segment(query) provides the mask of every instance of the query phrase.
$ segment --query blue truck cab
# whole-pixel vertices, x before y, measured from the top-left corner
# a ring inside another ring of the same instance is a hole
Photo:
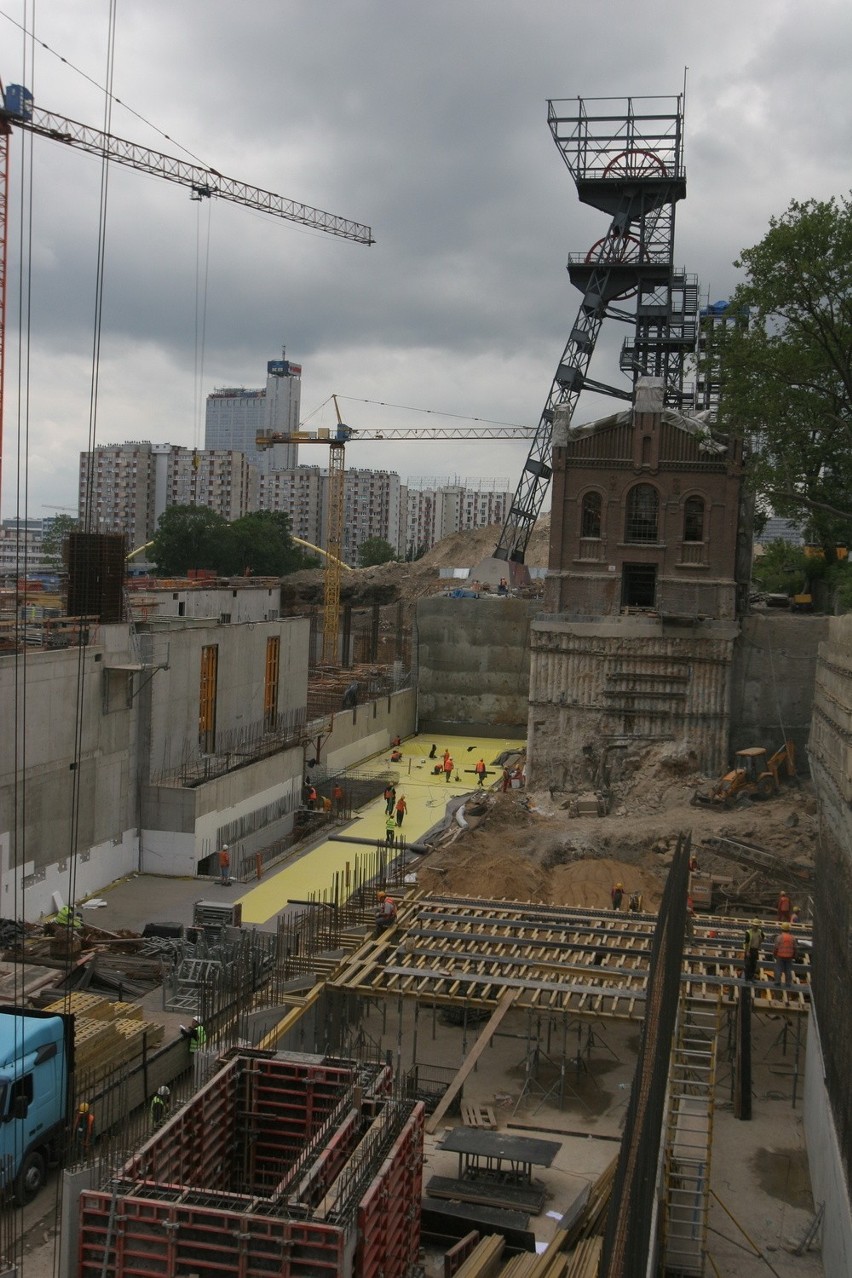
[[[61,1156],[69,1126],[73,1099],[74,1017],[15,1007],[0,1007],[0,1190],[13,1192],[18,1204],[29,1202],[44,1184],[48,1164],[57,1162]]]

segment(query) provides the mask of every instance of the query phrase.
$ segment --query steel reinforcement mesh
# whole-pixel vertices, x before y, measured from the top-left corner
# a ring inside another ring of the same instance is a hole
[[[653,1221],[670,1060],[678,1006],[687,906],[689,836],[680,835],[662,899],[651,953],[642,1037],[608,1215],[598,1278],[646,1278],[649,1253],[656,1242],[651,1233]]]

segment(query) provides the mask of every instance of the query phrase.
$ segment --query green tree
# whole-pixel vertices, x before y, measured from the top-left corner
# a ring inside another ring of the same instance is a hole
[[[70,533],[79,530],[80,526],[79,520],[67,514],[60,514],[53,518],[42,539],[42,554],[45,562],[58,565],[61,563],[63,548]]]
[[[813,576],[822,574],[824,567],[823,561],[808,558],[801,547],[792,545],[782,540],[775,540],[766,546],[763,553],[755,557],[752,573],[753,580],[764,591],[792,596],[803,591]]]
[[[372,537],[365,540],[358,548],[358,562],[361,567],[368,567],[382,564],[396,559],[396,553],[393,547],[385,539],[378,537]]]
[[[283,576],[314,563],[314,559],[295,546],[291,535],[289,518],[284,512],[256,511],[236,520],[229,526],[225,540],[227,571],[234,575]]]
[[[738,313],[748,307],[749,324],[728,329],[721,343],[720,427],[749,437],[753,447],[748,469],[753,490],[779,515],[807,520],[810,536],[832,560],[835,544],[852,538],[852,201],[845,199],[793,201],[782,216],[772,218],[766,235],[757,245],[742,252],[735,265],[746,273],[745,282],[736,289],[730,304]]]
[[[208,569],[218,572],[228,571],[222,564],[225,558],[228,524],[222,516],[204,506],[174,505],[168,507],[160,517],[150,552],[150,557],[162,575],[185,575],[189,569]]]

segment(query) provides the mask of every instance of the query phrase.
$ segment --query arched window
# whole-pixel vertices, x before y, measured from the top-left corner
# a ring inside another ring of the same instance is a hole
[[[651,484],[637,484],[630,490],[627,500],[625,527],[625,542],[656,542],[658,538],[659,497],[656,489]]]
[[[602,498],[600,492],[590,491],[585,494],[582,500],[581,517],[581,537],[601,539],[602,514]]]
[[[704,542],[704,524],[705,504],[703,498],[696,496],[689,496],[684,503],[683,542]]]

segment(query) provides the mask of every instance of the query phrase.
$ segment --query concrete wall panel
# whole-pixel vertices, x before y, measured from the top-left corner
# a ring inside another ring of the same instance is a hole
[[[813,704],[818,646],[828,635],[829,617],[771,612],[755,612],[742,619],[741,634],[735,648],[732,676],[732,706],[730,752],[756,745],[776,749],[789,735],[795,742],[800,771],[808,772],[807,745]]]
[[[421,732],[469,730],[511,736],[525,734],[529,685],[529,626],[538,606],[531,602],[507,598],[475,599],[432,598],[419,601],[417,609],[418,649],[418,722]]]

